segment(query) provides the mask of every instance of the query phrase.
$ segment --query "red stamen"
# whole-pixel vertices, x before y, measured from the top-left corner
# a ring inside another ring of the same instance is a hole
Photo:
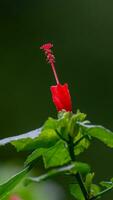
[[[64,110],[68,112],[71,112],[72,110],[72,105],[70,93],[68,88],[68,84],[67,83],[63,85],[60,84],[58,78],[55,67],[54,62],[55,64],[55,58],[53,54],[51,48],[54,46],[51,43],[45,44],[39,48],[43,50],[47,58],[47,60],[50,64],[52,68],[52,70],[54,74],[57,85],[51,86],[50,89],[51,90],[52,98],[54,105],[55,105],[58,112]]]
[[[44,51],[46,56],[47,56],[47,60],[50,64],[52,68],[53,73],[55,77],[56,83],[59,84],[59,80],[57,75],[54,63],[55,63],[55,58],[51,50],[51,49],[53,46],[53,44],[49,43],[43,45],[39,48],[42,49]]]

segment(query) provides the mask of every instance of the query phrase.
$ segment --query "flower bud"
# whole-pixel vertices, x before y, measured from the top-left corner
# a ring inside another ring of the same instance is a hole
[[[72,111],[72,106],[70,93],[68,88],[68,84],[66,82],[64,85],[58,84],[55,86],[51,86],[50,91],[51,89],[52,97],[53,101],[56,107],[57,111],[61,111],[63,110],[68,111]]]

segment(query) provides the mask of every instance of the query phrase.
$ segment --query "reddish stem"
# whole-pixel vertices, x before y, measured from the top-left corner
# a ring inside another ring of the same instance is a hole
[[[55,66],[53,62],[51,62],[51,66],[55,77],[56,83],[59,84],[59,80],[56,72]]]

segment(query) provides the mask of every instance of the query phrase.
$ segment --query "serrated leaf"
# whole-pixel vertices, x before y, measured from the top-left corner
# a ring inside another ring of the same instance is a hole
[[[36,182],[39,183],[39,182],[44,180],[52,176],[57,175],[57,174],[66,172],[71,171],[74,167],[75,169],[75,163],[65,166],[57,168],[55,168],[47,172],[47,173],[37,177],[28,177],[25,181],[25,185],[26,185],[32,182]]]
[[[63,141],[62,140],[58,141],[53,147],[51,147],[44,152],[43,157],[45,168],[53,167],[56,166],[60,166],[65,164],[70,161],[70,157],[68,151],[66,143]]]
[[[1,200],[7,196],[10,192],[10,191],[14,189],[19,182],[23,179],[28,172],[29,170],[28,166],[27,168],[24,169],[20,172],[10,178],[9,180],[2,184],[0,184],[0,200]]]
[[[113,148],[113,133],[109,130],[103,127],[104,126],[89,125],[83,123],[79,123],[79,124],[83,129],[85,133],[86,134],[96,138],[101,141],[109,147]]]
[[[85,200],[85,199],[79,185],[77,184],[71,184],[70,187],[70,191],[71,195],[72,195],[78,200]]]
[[[26,140],[33,139],[37,137],[38,137],[41,132],[41,129],[43,128],[39,128],[39,129],[34,130],[26,133],[24,134],[19,135],[11,137],[10,137],[3,139],[0,140],[0,146],[3,146],[9,143],[10,143],[23,140],[25,141]]]
[[[53,146],[59,139],[59,138],[56,132],[52,129],[45,129],[43,130],[42,130],[38,136],[38,137],[33,138],[35,139],[27,139],[27,140],[25,139],[17,141],[13,141],[12,144],[16,147],[17,151],[28,150],[33,150],[37,148],[47,148]]]

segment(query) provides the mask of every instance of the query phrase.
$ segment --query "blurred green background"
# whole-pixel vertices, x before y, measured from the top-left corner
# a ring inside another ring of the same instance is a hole
[[[54,43],[54,53],[56,57],[56,64],[57,70],[61,83],[68,82],[73,101],[73,109],[75,113],[78,108],[83,112],[87,113],[89,119],[94,123],[103,125],[112,130],[113,130],[113,8],[113,2],[110,0],[54,0],[18,0],[1,0],[0,3],[0,138],[24,133],[37,128],[41,126],[48,116],[56,117],[56,111],[51,100],[50,86],[55,84],[54,78],[49,65],[45,62],[45,58],[39,48],[43,43],[50,42]],[[92,168],[96,173],[95,181],[99,181],[108,178],[113,177],[113,150],[107,148],[99,142],[94,141],[90,148],[90,152],[86,152],[81,157],[83,161],[88,161]],[[0,162],[2,164],[8,160],[16,163],[17,155],[13,148],[5,148],[0,148]],[[104,200],[113,198],[113,192],[107,195]],[[25,157],[25,153],[18,154],[21,159],[20,164]],[[61,200],[70,198],[64,196]],[[59,177],[59,184],[63,183]],[[65,186],[66,181],[64,177]]]

